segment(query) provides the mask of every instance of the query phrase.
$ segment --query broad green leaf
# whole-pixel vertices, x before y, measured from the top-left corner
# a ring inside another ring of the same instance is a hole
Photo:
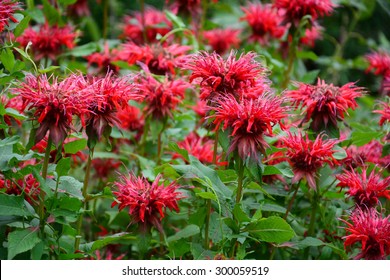
[[[19,230],[11,232],[8,236],[8,259],[10,260],[14,258],[17,254],[25,252],[29,250],[30,250],[41,241],[39,237],[38,236],[38,228],[34,229],[30,228],[29,229]]]
[[[6,48],[2,50],[0,57],[2,63],[5,68],[8,72],[12,73],[12,71],[14,67],[15,62],[15,58],[12,52],[9,48]]]
[[[24,198],[21,196],[8,195],[3,193],[0,193],[0,216],[31,216],[31,213],[29,212],[24,204]]]
[[[43,4],[43,11],[46,17],[46,18],[51,25],[56,24],[58,24],[61,18],[60,14],[59,13],[55,7],[50,4],[48,0],[42,0]]]
[[[268,242],[281,243],[289,241],[295,234],[294,230],[291,227],[285,220],[280,217],[276,216],[270,216],[272,217],[262,219],[256,222],[250,224],[246,227],[245,231],[249,232],[250,235],[257,238],[261,241]]]
[[[351,136],[352,144],[356,145],[357,146],[362,146],[368,143],[372,140],[377,139],[379,139],[384,136],[384,133],[380,131],[381,132],[371,131],[354,131]]]
[[[185,28],[186,26],[180,17],[177,16],[171,12],[167,10],[164,10],[164,12],[167,17],[173,24],[175,28]]]
[[[91,42],[84,45],[78,46],[72,49],[65,54],[63,55],[68,55],[76,57],[83,57],[91,54],[97,51],[98,47],[97,43],[93,42]]]
[[[240,224],[244,222],[249,222],[250,220],[250,219],[247,214],[247,213],[244,212],[240,204],[236,204],[233,209],[233,215],[234,217]]]
[[[65,143],[64,146],[65,153],[70,154],[75,154],[80,151],[85,149],[87,145],[87,140],[83,138],[84,139],[79,139],[71,142]],[[95,156],[96,158],[96,153]]]
[[[200,233],[200,230],[198,226],[192,224],[190,225],[189,225],[182,230],[167,238],[168,243],[182,239],[190,237],[196,235]]]
[[[303,249],[307,247],[316,247],[325,245],[325,243],[321,240],[316,238],[310,237],[306,237],[306,238],[300,241],[296,242],[297,246],[301,249]]]
[[[336,146],[335,145],[334,150],[336,150],[336,151],[333,155],[335,159],[340,160],[344,159],[348,156],[347,155],[346,151],[342,148],[338,146]]]
[[[69,5],[73,4],[77,2],[77,0],[57,0],[58,2],[64,5]]]
[[[63,158],[57,163],[56,167],[56,171],[58,178],[63,176],[67,175],[70,169],[71,158],[69,157],[65,158]]]
[[[86,252],[93,252],[102,248],[110,244],[117,243],[122,240],[136,240],[136,237],[132,234],[126,232],[122,232],[109,236],[105,236],[104,238],[85,244],[81,246],[81,249]]]
[[[49,66],[49,67],[42,69],[38,69],[38,71],[41,75],[42,74],[48,73],[60,68],[59,66]]]
[[[217,201],[217,196],[214,194],[210,192],[201,192],[194,194],[198,197],[200,197],[206,199],[210,199],[214,201]]]
[[[179,147],[177,143],[174,142],[170,142],[169,145],[169,149],[173,151],[178,153],[179,154],[180,154],[188,163],[189,159],[188,151]]]
[[[16,27],[13,33],[16,36],[14,37],[19,37],[28,26],[31,19],[31,17],[29,16],[25,16]]]

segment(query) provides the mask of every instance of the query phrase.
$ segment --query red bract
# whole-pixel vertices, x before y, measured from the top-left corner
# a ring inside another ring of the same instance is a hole
[[[318,135],[314,141],[309,139],[308,135],[303,136],[301,132],[295,135],[288,132],[288,136],[282,139],[282,143],[287,149],[286,153],[287,159],[293,169],[294,175],[292,181],[293,185],[303,178],[306,178],[310,188],[315,189],[317,188],[315,177],[316,177],[316,172],[326,163],[332,166],[338,163],[333,156],[334,151],[332,150],[338,141],[330,139],[328,140],[324,140],[322,135]]]
[[[289,91],[285,94],[292,99],[294,105],[298,108],[300,106],[306,114],[301,123],[307,122],[312,118],[311,128],[315,131],[320,131],[329,126],[337,127],[337,121],[340,121],[344,119],[344,114],[347,113],[347,108],[355,109],[358,105],[355,99],[363,95],[364,91],[362,87],[358,87],[353,83],[348,83],[340,87],[335,86],[332,84],[327,84],[319,78],[316,86],[302,83],[298,83],[299,89]]]
[[[236,54],[233,50],[226,60],[216,53],[210,54],[206,52],[201,52],[195,55],[191,56],[183,67],[193,71],[190,77],[190,82],[195,81],[201,86],[201,91],[200,98],[203,100],[213,100],[218,98],[218,96],[228,95],[230,94],[238,97],[245,94],[250,89],[257,85],[264,84],[265,76],[265,68],[255,59],[256,55],[253,53],[241,54],[237,60]]]
[[[68,25],[63,27],[51,26],[47,23],[44,24],[35,29],[31,27],[25,30],[22,36],[18,37],[16,40],[25,48],[30,42],[32,43],[31,48],[33,50],[36,60],[39,60],[43,58],[49,58],[55,61],[57,58],[66,48],[71,49],[75,46],[75,39],[77,38],[77,34],[72,27]]]
[[[36,143],[43,139],[48,131],[53,142],[58,146],[67,136],[68,131],[71,127],[72,119],[74,115],[81,115],[88,112],[87,106],[92,97],[91,95],[80,89],[78,84],[82,77],[77,75],[72,75],[60,82],[54,77],[51,84],[45,74],[38,77],[27,75],[24,82],[21,83],[19,88],[15,88],[14,92],[20,94],[25,105],[29,110],[34,109],[33,113],[40,125],[36,132]]]
[[[360,147],[357,147],[353,145],[350,146],[346,149],[347,157],[341,161],[348,167],[352,169],[357,167],[362,166],[366,163],[382,164],[382,153],[383,147],[381,143],[375,140],[373,140],[366,144]]]
[[[173,44],[166,47],[159,44],[148,45],[142,46],[138,46],[133,43],[128,43],[123,45],[122,46],[122,50],[120,50],[118,54],[118,58],[127,62],[131,65],[136,63],[139,64],[141,63],[147,66],[147,70],[157,75],[175,74],[175,68],[178,67],[181,61],[185,56],[187,52],[192,48],[188,46],[182,46],[177,44]]]
[[[139,90],[134,95],[134,99],[138,101],[147,103],[144,109],[146,115],[151,115],[155,118],[159,119],[168,117],[172,117],[172,112],[183,99],[185,94],[186,89],[190,88],[189,83],[181,80],[175,80],[171,81],[166,77],[164,81],[160,82],[155,79],[151,76],[147,76],[139,81]]]
[[[364,211],[358,207],[352,214],[350,218],[352,222],[343,221],[348,226],[345,229],[349,235],[345,236],[344,246],[346,248],[356,243],[361,243],[361,252],[353,259],[380,260],[385,259],[390,253],[390,216],[384,218],[373,208]]]
[[[233,48],[238,48],[240,43],[239,35],[241,31],[236,29],[227,28],[225,29],[215,29],[207,31],[205,31],[203,35],[206,40],[210,46],[211,46],[212,50],[221,55],[225,53],[229,50]]]
[[[215,111],[214,115],[207,118],[215,118],[213,122],[216,126],[216,130],[223,124],[224,131],[229,128],[232,132],[231,135],[232,140],[228,152],[230,153],[237,150],[240,157],[245,160],[248,156],[257,160],[259,151],[265,155],[265,149],[268,145],[264,138],[264,135],[272,135],[272,127],[277,124],[281,124],[281,120],[287,116],[286,109],[282,107],[283,99],[266,94],[254,99],[242,99],[240,103],[231,95],[221,98],[216,106],[210,107],[210,109]]]
[[[0,174],[0,190],[5,191],[5,193],[12,195],[19,195],[26,194],[26,200],[32,204],[34,200],[38,200],[38,196],[40,191],[39,186],[39,182],[34,178],[32,174],[30,174],[26,176],[22,179],[15,181],[7,179],[6,180],[2,174]]]
[[[337,186],[343,188],[348,188],[347,193],[350,197],[353,197],[358,207],[375,207],[378,203],[380,197],[384,197],[390,200],[390,190],[388,190],[390,183],[390,178],[382,179],[380,175],[373,170],[367,177],[367,168],[363,168],[361,175],[354,170],[346,170],[341,174],[335,177],[340,181]]]
[[[373,70],[375,75],[379,75],[387,77],[390,76],[390,53],[383,51],[379,51],[377,52],[373,52],[365,56],[369,64],[369,66],[366,71],[367,72],[371,71]]]
[[[389,122],[390,120],[390,104],[388,103],[382,102],[380,103],[382,107],[381,110],[376,110],[372,112],[376,113],[381,114],[381,117],[379,123],[382,126],[385,122]]]
[[[281,38],[286,30],[286,26],[282,25],[283,18],[278,10],[274,9],[270,4],[253,3],[249,3],[247,7],[241,7],[245,14],[240,20],[244,20],[248,22],[252,30],[252,34],[250,38],[254,41],[258,41],[263,44],[267,44],[270,38]]]
[[[213,163],[214,141],[204,137],[201,137],[194,133],[190,133],[184,140],[178,143],[178,146],[183,149],[188,151],[189,154],[197,158],[201,162],[205,164],[208,163]],[[217,154],[217,164],[221,165],[225,165],[225,162],[220,162],[221,156]],[[173,158],[182,157],[178,154],[174,154]]]
[[[320,17],[322,17],[326,15],[330,15],[335,7],[331,0],[274,0],[274,6],[279,9],[283,9],[285,13],[284,17],[286,21],[292,22],[297,26],[302,18],[307,15],[311,16],[313,21]]]
[[[119,126],[118,120],[115,113],[120,109],[123,109],[127,106],[131,96],[135,89],[132,79],[132,76],[120,77],[114,77],[112,72],[108,72],[104,78],[93,78],[87,82],[89,82],[88,91],[96,98],[90,102],[88,107],[91,113],[86,115],[85,125],[88,137],[99,140],[106,129],[115,125]]]
[[[19,7],[19,3],[12,0],[0,0],[0,32],[4,31],[5,26],[8,26],[8,21],[10,20],[15,23],[19,22],[16,19],[13,15],[16,11],[20,9]]]
[[[125,16],[124,20],[125,24],[123,28],[123,36],[131,40],[136,44],[141,45],[147,43],[154,43],[159,41],[156,38],[157,34],[163,36],[167,33],[172,29],[172,24],[166,17],[164,13],[155,9],[151,7],[147,7],[144,12],[144,14],[142,17],[142,13],[138,12],[134,13],[134,16]],[[146,38],[143,37],[145,32]]]
[[[145,178],[137,177],[135,175],[129,174],[129,176],[121,176],[120,181],[115,183],[119,190],[112,193],[116,196],[116,201],[112,202],[112,207],[118,204],[119,211],[129,206],[129,213],[132,217],[134,223],[141,223],[142,230],[146,230],[151,226],[155,226],[160,232],[164,232],[160,222],[164,218],[166,209],[174,210],[179,213],[179,208],[177,202],[184,197],[176,190],[180,187],[174,182],[165,187],[164,184],[159,184],[161,175],[157,176],[153,183],[149,183]]]

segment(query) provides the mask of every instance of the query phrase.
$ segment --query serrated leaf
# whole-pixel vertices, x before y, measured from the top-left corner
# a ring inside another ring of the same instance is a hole
[[[325,245],[325,243],[321,240],[316,238],[310,237],[306,237],[306,238],[296,243],[299,248],[299,249],[303,249],[309,247],[316,247]]]
[[[0,216],[31,216],[31,213],[29,212],[24,204],[24,198],[21,196],[8,195],[3,193],[0,193]]]
[[[58,178],[63,176],[67,175],[70,169],[71,165],[71,158],[69,157],[67,158],[63,158],[57,163],[56,167],[56,171]]]
[[[291,227],[285,220],[277,216],[270,216],[272,217],[262,219],[256,222],[252,223],[247,226],[245,230],[252,236],[259,239],[261,241],[268,242],[281,243],[289,241],[295,234],[294,230]]]
[[[200,232],[199,226],[191,224],[193,225],[189,225],[182,230],[167,238],[168,243],[193,236],[199,234]]]
[[[39,237],[38,236],[38,228],[34,229],[30,228],[30,229],[21,230],[19,231],[15,231],[11,232],[8,236],[8,258],[9,260],[14,258],[17,254],[25,252],[29,250],[30,250],[41,241]]]

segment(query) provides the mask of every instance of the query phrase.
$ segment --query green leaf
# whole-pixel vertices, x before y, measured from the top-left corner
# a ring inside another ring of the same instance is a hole
[[[67,175],[70,169],[71,165],[71,158],[69,157],[67,158],[63,158],[58,162],[56,166],[56,170],[58,178],[63,176]]]
[[[309,247],[316,247],[325,245],[325,243],[321,240],[316,238],[310,237],[306,237],[306,238],[296,243],[299,248],[299,249],[303,249]]]
[[[0,216],[31,216],[31,213],[29,212],[24,204],[24,198],[21,196],[8,195],[3,193],[0,193]]]
[[[17,254],[30,250],[41,241],[39,237],[38,236],[38,228],[34,229],[29,228],[31,229],[26,229],[18,231],[14,231],[9,234],[8,237],[8,258],[9,260],[14,258]]]
[[[85,244],[79,247],[84,251],[87,252],[93,252],[102,248],[110,244],[117,243],[122,240],[135,240],[135,236],[132,234],[126,232],[122,232],[110,236],[106,236],[103,238],[99,240]]]
[[[240,224],[244,222],[249,222],[250,220],[250,219],[247,214],[247,213],[244,212],[240,204],[236,204],[234,207],[233,212],[232,212],[234,217]]]
[[[174,241],[175,241],[186,238],[196,235],[200,233],[200,230],[198,226],[192,224],[190,225],[189,225],[182,230],[167,238],[167,242],[170,243]]]
[[[85,149],[87,145],[87,140],[83,138],[84,139],[79,139],[71,142],[65,143],[64,146],[65,153],[70,154],[75,154],[80,151]]]
[[[29,22],[30,22],[31,18],[30,16],[25,16],[16,27],[13,33],[16,36],[14,37],[19,37],[28,26]]]
[[[320,70],[313,70],[306,73],[304,74],[300,80],[300,82],[304,83],[311,84],[315,81],[319,74]]]
[[[42,69],[38,69],[38,71],[41,75],[42,74],[48,73],[60,68],[59,66],[49,66],[49,67]]]
[[[12,71],[14,67],[15,62],[15,58],[12,52],[9,48],[5,48],[7,49],[3,49],[3,50],[1,53],[0,58],[3,65],[8,72],[12,73]]]
[[[43,11],[46,17],[46,18],[50,24],[50,25],[57,24],[58,24],[61,18],[60,14],[59,13],[55,7],[50,4],[48,0],[42,0],[43,4]]]
[[[164,12],[167,17],[173,24],[175,28],[185,28],[186,26],[180,17],[177,16],[171,12],[167,10],[164,10]]]
[[[91,42],[84,45],[78,46],[72,49],[64,54],[66,56],[71,55],[69,56],[79,57],[83,57],[91,54],[97,51],[98,47],[98,46],[95,42]]]
[[[177,143],[173,142],[170,142],[169,145],[169,149],[173,151],[178,153],[179,154],[188,162],[189,160],[189,156],[188,151],[179,147]]]
[[[338,160],[346,159],[347,155],[346,151],[342,148],[338,146],[336,146],[335,145],[334,150],[336,150],[336,151],[333,155],[334,158]]]
[[[372,140],[377,139],[379,139],[384,136],[384,133],[382,132],[370,131],[354,131],[351,136],[352,144],[356,145],[357,146],[362,146],[368,143]]]
[[[295,234],[294,230],[291,227],[285,220],[280,217],[276,216],[270,216],[272,217],[262,219],[256,222],[250,224],[246,227],[245,231],[249,232],[249,234],[256,238],[257,238],[261,241],[268,242],[281,243],[289,241]]]
[[[216,195],[210,192],[201,192],[194,194],[198,197],[200,197],[206,199],[210,199],[214,201],[217,201],[218,200]]]
[[[77,0],[57,0],[58,2],[64,5],[69,5],[73,4],[77,2]]]

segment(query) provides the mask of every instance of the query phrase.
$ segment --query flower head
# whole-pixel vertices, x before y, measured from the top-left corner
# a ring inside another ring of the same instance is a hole
[[[168,46],[164,46],[159,44],[146,45],[142,46],[138,46],[130,42],[122,45],[122,49],[118,53],[118,58],[129,63],[130,65],[137,64],[145,65],[146,70],[154,74],[158,75],[175,74],[175,68],[179,66],[182,60],[186,55],[186,53],[192,48],[188,46],[183,46],[176,44],[172,44]]]
[[[201,88],[200,98],[203,100],[213,100],[218,98],[218,96],[231,95],[238,97],[245,94],[257,85],[265,85],[265,68],[255,59],[256,55],[253,53],[242,54],[236,59],[236,53],[232,51],[226,60],[216,53],[210,54],[206,52],[201,52],[190,57],[184,66],[185,68],[193,71],[190,77],[190,82],[195,81],[200,84]]]
[[[379,125],[381,125],[381,126],[386,122],[390,122],[390,105],[389,103],[381,102],[382,109],[380,110],[376,110],[372,112],[376,113],[381,114],[381,119],[380,117]]]
[[[288,161],[293,169],[294,175],[292,179],[293,184],[305,177],[308,183],[311,188],[316,189],[316,172],[326,163],[332,166],[337,164],[336,160],[333,156],[334,151],[332,150],[338,141],[330,139],[328,140],[324,140],[322,135],[318,135],[314,141],[309,139],[308,135],[303,136],[301,132],[295,135],[288,132],[288,136],[282,139],[283,145],[287,148],[286,155]]]
[[[247,21],[250,26],[252,30],[252,34],[250,38],[254,41],[258,41],[263,44],[266,44],[270,38],[281,38],[284,34],[286,30],[286,26],[282,25],[283,18],[280,12],[271,5],[269,4],[264,5],[260,3],[249,3],[247,7],[241,7],[245,14],[241,19]]]
[[[238,48],[240,43],[239,35],[241,31],[240,30],[228,28],[224,29],[220,29],[216,28],[218,29],[214,29],[207,31],[204,32],[204,37],[210,46],[211,46],[212,50],[221,55],[225,53],[229,50],[233,48]]]
[[[14,1],[15,0],[0,0],[0,32],[4,31],[5,26],[8,26],[9,19],[10,20],[15,23],[19,22],[16,19],[13,15],[16,11],[20,9],[19,7],[19,3]]]
[[[119,126],[123,129],[125,129],[131,131],[142,131],[144,125],[144,121],[142,117],[141,111],[137,107],[129,105],[124,108],[124,109],[120,108],[116,113],[116,117],[119,121]]]
[[[375,207],[378,203],[380,197],[384,197],[390,200],[390,190],[388,189],[390,186],[390,177],[385,179],[381,178],[380,174],[374,172],[373,170],[367,177],[367,168],[363,168],[361,175],[354,170],[345,170],[341,175],[337,175],[336,178],[340,181],[337,186],[344,188],[348,188],[347,193],[350,197],[353,197],[358,207]]]
[[[302,18],[307,15],[311,16],[313,21],[320,17],[322,17],[326,15],[330,15],[335,7],[331,0],[274,0],[274,6],[279,9],[283,10],[285,14],[284,16],[286,21],[292,22],[297,26]]]
[[[375,208],[371,208],[364,211],[358,207],[352,214],[350,218],[351,222],[344,221],[347,226],[345,229],[348,235],[344,237],[344,246],[346,248],[356,243],[361,243],[361,251],[354,259],[378,260],[385,259],[390,253],[390,216],[384,218],[377,212]]]
[[[183,14],[190,14],[194,16],[196,16],[200,14],[202,10],[202,7],[201,0],[173,0],[173,3],[170,8],[173,12]],[[166,0],[166,3],[170,2],[168,1],[170,0]]]
[[[207,117],[214,119],[213,122],[218,130],[221,125],[225,131],[228,127],[231,131],[231,142],[228,153],[237,150],[239,155],[243,160],[249,157],[257,159],[259,152],[265,155],[265,149],[268,145],[264,138],[265,135],[272,135],[272,127],[277,124],[281,124],[282,119],[287,116],[286,109],[282,107],[283,99],[269,94],[265,94],[255,99],[243,99],[239,102],[231,95],[225,97],[220,99],[217,105],[210,107],[210,109],[215,111],[214,115]]]
[[[355,109],[358,105],[355,99],[363,94],[364,90],[360,87],[358,87],[353,83],[348,83],[340,87],[335,86],[332,84],[327,84],[319,79],[316,86],[300,83],[298,83],[299,88],[296,90],[287,91],[287,96],[293,100],[293,104],[298,107],[304,108],[306,114],[302,122],[308,122],[311,118],[312,120],[311,126],[313,130],[318,132],[325,128],[330,126],[337,127],[337,121],[340,121],[344,119],[344,115],[349,108]]]
[[[321,39],[322,35],[321,33],[323,30],[323,29],[320,25],[316,24],[313,24],[310,28],[306,29],[305,32],[304,36],[301,38],[300,39],[300,43],[303,45],[313,48],[315,44],[315,41]]]
[[[369,66],[366,71],[368,72],[373,70],[374,74],[376,75],[380,75],[386,77],[390,76],[390,53],[383,51],[379,51],[377,52],[373,52],[365,56],[365,57],[369,64]]]
[[[74,74],[59,82],[57,78],[53,78],[51,84],[47,75],[42,75],[38,77],[31,75],[27,75],[24,82],[21,83],[20,87],[14,89],[14,93],[19,93],[28,109],[34,109],[33,113],[40,125],[36,132],[36,143],[43,139],[48,131],[53,142],[58,146],[67,136],[67,132],[71,127],[73,116],[85,114],[88,110],[87,106],[88,102],[92,99],[91,95],[80,89],[78,82],[82,77]]]
[[[186,89],[190,88],[190,84],[182,80],[170,80],[166,77],[164,81],[160,82],[155,79],[151,76],[147,76],[139,81],[139,90],[134,95],[134,99],[138,101],[145,102],[146,106],[144,109],[146,115],[151,115],[155,118],[159,119],[167,117],[172,117],[172,112],[177,106],[184,98],[185,93]]]
[[[178,146],[182,149],[187,150],[189,154],[197,158],[201,162],[205,164],[213,163],[213,157],[214,141],[204,137],[201,137],[195,133],[190,133],[182,142],[178,142]],[[226,164],[224,162],[220,162],[221,156],[217,154],[217,164],[222,165]],[[174,154],[173,158],[182,157],[178,154]]]
[[[143,17],[140,12],[136,12],[133,16],[125,16],[124,20],[125,24],[123,28],[123,36],[129,39],[137,45],[141,45],[147,43],[153,43],[158,42],[157,38],[157,34],[163,36],[169,32],[172,28],[172,24],[167,18],[164,13],[152,7],[146,7]],[[146,34],[146,41],[145,43],[144,36],[144,31]]]
[[[176,190],[180,187],[174,182],[165,187],[164,184],[159,184],[161,175],[157,176],[153,183],[149,183],[146,179],[129,174],[129,176],[121,176],[120,181],[115,183],[119,190],[112,193],[116,196],[116,201],[112,202],[112,207],[118,204],[119,211],[129,206],[129,213],[133,218],[133,223],[141,223],[145,230],[152,225],[156,227],[159,231],[164,232],[160,222],[164,218],[166,209],[174,210],[179,213],[179,208],[177,202],[184,197]]]
[[[30,28],[26,29],[22,35],[16,39],[24,48],[31,42],[32,43],[31,48],[33,50],[36,61],[46,57],[56,61],[57,56],[63,52],[64,48],[72,49],[75,45],[75,41],[77,34],[72,27],[68,25],[63,27],[55,26],[57,25],[51,26],[47,23],[38,27],[38,29]]]
[[[68,15],[71,15],[75,17],[81,17],[90,16],[90,10],[88,4],[88,0],[78,0],[73,4],[69,5],[67,8]]]
[[[381,160],[383,147],[380,142],[376,140],[373,140],[368,143],[360,147],[357,147],[353,145],[350,146],[346,149],[347,157],[341,161],[348,167],[352,169],[360,166],[364,166],[365,163],[381,164],[383,160],[382,158]]]
[[[110,71],[114,71],[115,74],[119,71],[119,67],[113,64],[114,61],[119,60],[116,53],[117,51],[116,49],[112,50],[110,50],[108,44],[105,44],[103,52],[96,52],[89,55],[86,58],[88,62],[88,66],[95,65],[96,65],[99,73],[106,73]]]
[[[40,191],[39,184],[39,183],[34,177],[31,173],[27,175],[22,179],[15,181],[7,179],[1,174],[0,175],[0,190],[4,190],[6,194],[15,195],[20,195],[25,194],[26,196],[26,200],[32,204],[33,200],[38,200],[38,196]]]

